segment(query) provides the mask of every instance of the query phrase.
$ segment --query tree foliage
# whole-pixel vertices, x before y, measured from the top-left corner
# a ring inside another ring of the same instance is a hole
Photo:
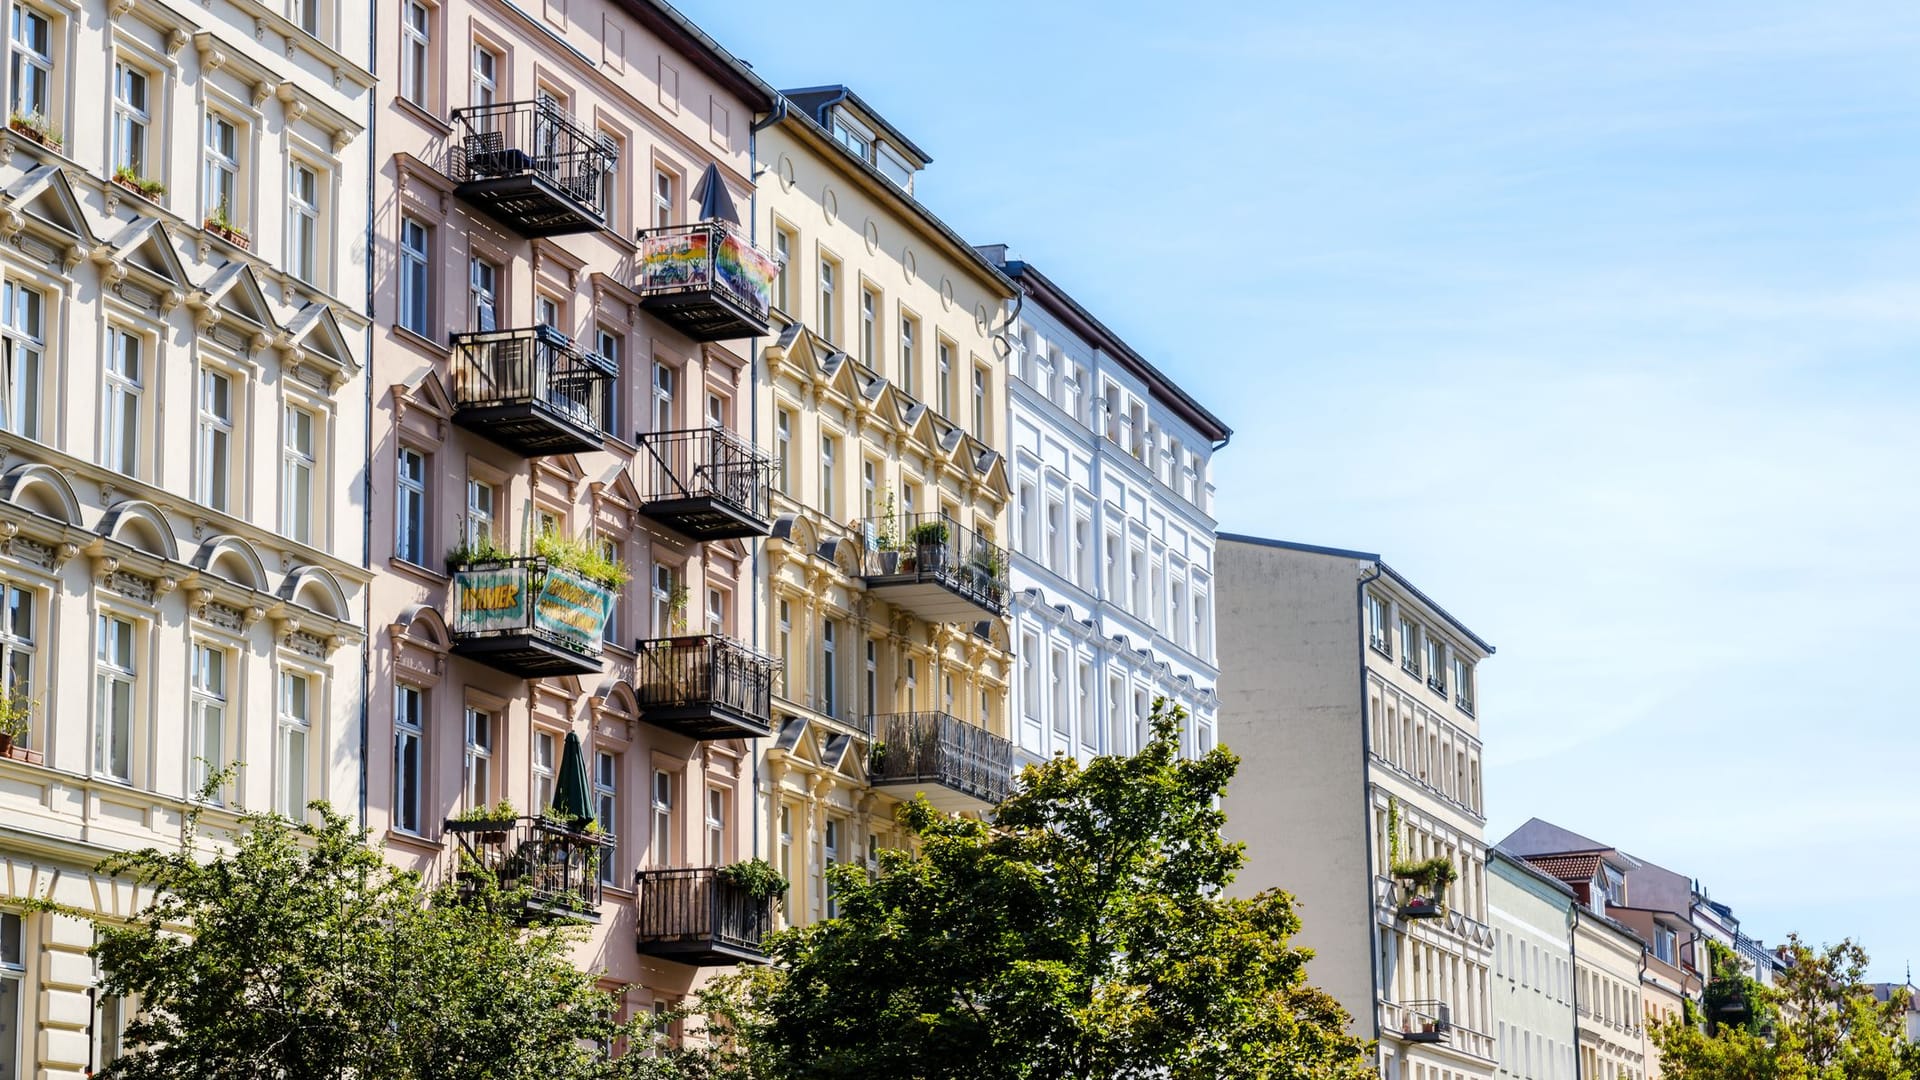
[[[917,851],[882,853],[877,876],[853,865],[829,869],[838,916],[785,934],[775,941],[776,968],[749,975],[723,1023],[741,1039],[730,1054],[705,1055],[696,1064],[710,1075],[754,1075],[775,1080],[816,1080],[891,1075],[940,1080],[1081,1080],[1085,1078],[1356,1078],[1368,1076],[1368,1045],[1344,1033],[1349,1018],[1333,999],[1306,982],[1307,951],[1288,944],[1300,925],[1289,896],[1274,889],[1244,900],[1224,894],[1245,856],[1222,838],[1219,802],[1238,762],[1225,748],[1189,761],[1178,756],[1181,711],[1156,703],[1150,742],[1134,757],[1099,757],[1084,767],[1062,757],[1030,770],[990,823],[939,815],[922,799],[900,809]]]
[[[1920,1047],[1905,1042],[1906,990],[1898,990],[1886,1001],[1876,1000],[1871,986],[1863,981],[1869,957],[1851,940],[1815,949],[1793,935],[1784,949],[1786,964],[1774,986],[1764,986],[1743,975],[1731,950],[1714,949],[1713,976],[1707,996],[1710,1022],[1717,1006],[1739,992],[1749,995],[1750,1020],[1702,1025],[1681,1017],[1652,1023],[1652,1036],[1659,1051],[1662,1075],[1670,1080],[1920,1080]]]
[[[128,924],[98,923],[94,953],[103,968],[105,994],[129,996],[139,1006],[125,1033],[129,1049],[98,1075],[117,1080],[598,1080],[619,1068],[601,1048],[643,1033],[619,1024],[612,996],[572,963],[570,930],[515,925],[516,897],[499,893],[488,881],[468,882],[478,895],[428,890],[418,876],[392,868],[363,832],[323,804],[314,804],[314,820],[297,824],[273,814],[249,815],[231,851],[197,852],[192,840],[179,851],[146,850],[108,859],[101,870],[151,889],[151,899]]]

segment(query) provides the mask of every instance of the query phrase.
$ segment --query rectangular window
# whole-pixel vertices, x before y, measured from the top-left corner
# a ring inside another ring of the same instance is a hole
[[[778,490],[785,495],[792,496],[791,473],[793,429],[793,417],[791,412],[783,409],[776,412],[775,451],[775,469]]]
[[[1425,668],[1429,687],[1444,694],[1446,687],[1445,647],[1442,641],[1429,635],[1426,639],[1426,663]]]
[[[279,747],[280,769],[280,792],[279,809],[282,814],[296,821],[303,819],[308,800],[309,750],[311,739],[311,680],[306,676],[284,671],[280,677]]]
[[[727,793],[720,788],[708,788],[707,793],[705,826],[707,867],[722,867],[730,861],[726,835],[727,819]]]
[[[878,681],[877,642],[870,638],[865,641],[864,671],[865,675],[865,683],[864,710],[870,716],[879,711],[878,700],[879,686]]]
[[[427,226],[410,217],[402,220],[400,232],[399,299],[398,321],[400,326],[424,337],[432,337],[429,321],[430,301],[430,234]]]
[[[830,520],[836,516],[836,467],[838,452],[838,439],[822,436],[821,441],[820,472],[820,490],[819,494],[820,508]]]
[[[988,414],[987,406],[986,373],[984,369],[976,367],[973,372],[972,401],[972,435],[983,442],[988,440],[987,418]]]
[[[97,618],[95,706],[95,768],[98,773],[123,782],[131,780],[137,675],[136,664],[136,627],[131,621],[104,614]]]
[[[1418,646],[1419,639],[1417,626],[1412,620],[1402,617],[1398,622],[1398,634],[1402,665],[1405,670],[1417,676],[1421,673],[1420,656]]]
[[[653,431],[657,433],[677,430],[677,395],[678,373],[676,368],[666,363],[656,362],[654,366],[653,389]]]
[[[548,731],[534,731],[530,760],[531,784],[533,799],[529,812],[539,814],[551,805],[554,797],[557,735]]]
[[[478,257],[469,257],[469,318],[471,327],[481,332],[493,332],[498,326],[498,284],[502,275],[500,268],[488,260]]]
[[[877,319],[880,303],[878,295],[874,290],[863,287],[861,291],[861,359],[868,366],[876,371],[880,371],[880,364]]]
[[[23,1076],[22,1055],[28,1052],[27,1040],[20,1035],[24,1013],[25,941],[22,915],[0,912],[0,1077],[11,1078]]]
[[[149,170],[149,132],[151,120],[150,80],[146,72],[118,59],[114,66],[113,166],[116,173],[126,169],[137,179],[152,179]]]
[[[831,619],[822,621],[821,630],[822,658],[819,703],[820,711],[829,716],[837,716],[837,644],[836,625]]]
[[[143,342],[137,335],[117,326],[108,331],[102,430],[102,465],[132,477],[138,476],[140,460],[140,430],[143,384]]]
[[[10,39],[10,113],[44,125],[52,121],[53,56],[52,52],[54,39],[51,20],[39,11],[17,3],[11,9]]]
[[[396,687],[395,708],[395,747],[393,803],[395,829],[418,835],[422,832],[424,823],[424,750],[425,692],[418,688],[402,684]]]
[[[5,368],[0,374],[7,384],[0,391],[0,428],[34,439],[39,439],[39,412],[46,351],[45,322],[46,299],[40,291],[8,280],[0,290],[0,362]]]
[[[874,519],[879,513],[877,477],[877,464],[870,459],[862,461],[861,506],[861,515],[863,519]]]
[[[954,396],[952,382],[953,377],[952,350],[950,344],[943,340],[937,343],[936,356],[936,409],[942,417],[952,418],[953,413]]]
[[[497,99],[499,73],[501,66],[499,54],[477,41],[473,46],[470,92],[470,102],[476,109],[493,105]]]
[[[672,867],[673,799],[672,775],[664,770],[655,769],[652,773],[652,781],[650,799],[650,862],[655,869]]]
[[[227,654],[224,650],[197,642],[192,645],[190,728],[190,752],[194,755],[189,767],[189,791],[197,796],[225,764],[226,722],[228,701]],[[219,805],[222,801],[219,791],[207,794],[208,801]]]
[[[197,497],[202,504],[219,511],[228,511],[233,435],[233,380],[225,373],[203,369],[200,374]]]
[[[792,623],[790,602],[782,598],[778,605],[777,638],[778,659],[780,666],[782,692],[791,696],[794,692],[791,682]]]
[[[304,282],[317,285],[320,261],[318,256],[321,186],[319,174],[312,168],[296,160],[289,165],[287,245],[288,245],[287,270]]]
[[[1069,736],[1072,730],[1072,718],[1070,714],[1067,693],[1067,658],[1065,653],[1059,650],[1053,650],[1050,655],[1049,678],[1049,710],[1051,714],[1051,725],[1055,733],[1063,739]]]
[[[400,447],[397,463],[396,557],[417,565],[425,565],[427,515],[427,476],[425,455],[411,448]]]
[[[913,318],[902,315],[900,322],[900,389],[910,397],[916,396],[915,385],[915,366],[917,362],[916,341],[918,334],[918,323]]]
[[[422,108],[430,108],[429,75],[431,52],[431,11],[421,0],[404,0],[402,7],[402,24],[399,91],[405,99]]]
[[[1373,648],[1391,656],[1391,646],[1388,634],[1388,604],[1384,599],[1370,592],[1365,597],[1369,643]]]
[[[604,884],[616,883],[619,855],[618,778],[620,774],[620,755],[598,750],[595,755],[595,768],[593,780],[596,818],[603,832],[604,837],[599,870],[600,881]]]
[[[823,843],[823,867],[838,865],[842,860],[842,824],[837,820],[829,818],[824,824]],[[838,909],[837,902],[834,898],[831,880],[826,879],[825,890],[827,900],[826,913],[828,918],[837,917]]]
[[[209,112],[206,117],[204,198],[202,214],[207,221],[225,224],[237,221],[240,217],[240,177],[241,143],[239,129],[233,121],[223,115]]]
[[[294,22],[307,34],[317,37],[320,31],[320,0],[293,0],[291,13]]]
[[[0,593],[5,602],[4,621],[0,621],[0,679],[9,698],[16,701],[32,701],[34,696],[34,661],[37,650],[35,632],[35,592],[11,583],[2,583]],[[23,735],[16,737],[16,742],[27,746],[33,732],[30,727]]]
[[[595,351],[608,369],[617,373],[623,371],[624,339],[619,335],[605,328],[596,328]],[[616,403],[623,395],[615,388],[621,384],[621,377],[617,375],[609,385],[609,392],[603,394],[603,410],[599,419],[603,432],[618,432]]]
[[[1473,680],[1473,666],[1463,657],[1454,655],[1452,667],[1456,705],[1470,713],[1474,710],[1475,704]]]
[[[491,805],[494,787],[492,765],[494,738],[494,721],[491,713],[469,706],[464,711],[463,798],[466,810],[478,810]]]
[[[469,478],[467,485],[467,495],[464,540],[469,547],[477,549],[491,547],[495,542],[496,533],[495,524],[496,489],[493,484]]]
[[[830,259],[822,258],[819,264],[819,308],[818,319],[820,335],[830,343],[837,344],[838,336],[836,321],[837,289],[837,264]]]
[[[792,274],[791,270],[792,252],[797,243],[791,230],[776,226],[773,237],[774,251],[778,264],[774,288],[774,305],[784,312],[792,311]]]
[[[678,201],[676,190],[676,178],[672,173],[664,169],[656,167],[653,174],[652,202],[653,206],[653,225],[657,228],[667,228],[673,226]]]
[[[317,464],[316,429],[318,421],[314,413],[294,406],[287,406],[284,411],[283,454],[283,510],[282,531],[288,538],[301,543],[313,543],[314,478]]]

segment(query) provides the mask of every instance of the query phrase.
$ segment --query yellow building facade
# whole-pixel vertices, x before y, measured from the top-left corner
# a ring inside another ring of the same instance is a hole
[[[757,575],[763,647],[776,660],[775,735],[763,753],[758,784],[768,857],[793,883],[784,907],[789,923],[806,923],[833,913],[825,866],[873,860],[880,846],[900,846],[892,808],[922,792],[941,810],[977,813],[1006,793],[1014,771],[1008,732],[1009,654],[1006,537],[1009,489],[998,427],[1005,422],[1005,353],[1000,318],[1013,284],[912,197],[913,174],[929,159],[844,87],[790,92],[759,140],[758,239],[784,263],[774,290],[776,336],[762,348],[756,383],[757,441],[772,457],[774,528]]]

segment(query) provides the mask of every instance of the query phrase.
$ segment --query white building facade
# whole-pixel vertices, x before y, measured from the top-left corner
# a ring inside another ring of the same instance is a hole
[[[1210,458],[1231,437],[1230,429],[1038,270],[996,246],[982,249],[1023,291],[1014,308],[1008,384],[1008,458],[1014,501],[1010,543],[1015,666],[1012,729],[1022,762],[1042,761],[1059,752],[1080,758],[1137,750],[1155,698],[1186,709],[1183,750],[1203,754],[1218,742],[1217,664],[1214,651],[1214,536]]]
[[[0,756],[0,1078],[79,1079],[113,1058],[126,1009],[97,995],[86,920],[26,910],[25,900],[49,898],[100,917],[130,916],[136,891],[95,869],[111,852],[181,844],[185,816],[200,806],[207,835],[223,835],[243,808],[301,815],[311,799],[357,815],[363,806],[360,730],[364,662],[367,224],[368,4],[351,0],[213,0],[195,5],[109,0],[20,0],[9,6],[8,122],[0,143],[0,584],[8,615],[0,644],[6,703],[28,723]]]
[[[1571,925],[1576,897],[1564,884],[1521,859],[1494,848],[1487,867],[1488,918],[1496,936],[1492,1006],[1497,1062],[1496,1076],[1538,1080],[1573,1080],[1576,1033]]]

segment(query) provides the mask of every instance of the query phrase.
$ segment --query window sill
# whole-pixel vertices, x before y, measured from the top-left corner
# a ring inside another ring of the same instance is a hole
[[[388,561],[390,567],[404,576],[411,577],[429,584],[443,586],[450,584],[451,578],[447,575],[435,571],[427,567],[393,555]]]
[[[428,352],[438,359],[448,359],[451,355],[451,348],[433,340],[396,322],[392,326],[393,335],[396,339]]]
[[[428,126],[444,137],[451,137],[453,129],[449,122],[442,119],[425,107],[418,104],[403,96],[396,94],[392,100],[399,111]]]
[[[389,827],[386,834],[386,842],[388,846],[414,851],[422,854],[439,855],[442,846],[436,841],[420,835]]]

